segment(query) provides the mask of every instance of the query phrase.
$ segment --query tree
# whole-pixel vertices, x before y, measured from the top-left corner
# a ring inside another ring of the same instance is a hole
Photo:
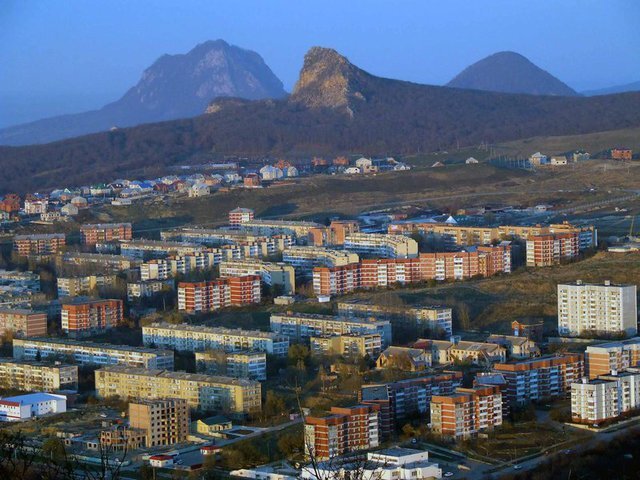
[[[280,416],[284,414],[287,410],[286,403],[283,397],[274,392],[270,390],[267,393],[265,401],[263,407],[263,418],[272,418]]]

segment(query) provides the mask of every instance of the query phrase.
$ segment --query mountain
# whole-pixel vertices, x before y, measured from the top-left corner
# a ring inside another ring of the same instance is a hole
[[[579,95],[574,90],[518,53],[505,51],[493,54],[473,64],[465,69],[446,85],[450,87],[508,93],[516,93],[536,95],[572,96]]]
[[[360,69],[332,49],[312,48],[307,55],[294,91],[288,98],[249,101],[232,98],[220,98],[208,106],[209,113],[197,117],[120,129],[43,145],[20,147],[0,147],[0,193],[14,190],[22,192],[66,185],[70,186],[125,177],[150,176],[163,173],[170,166],[189,161],[201,163],[227,155],[305,157],[358,152],[369,155],[400,155],[434,151],[484,142],[494,143],[537,136],[582,134],[640,126],[640,92],[594,97],[571,97],[510,94],[425,85],[377,77]]]
[[[601,89],[591,90],[581,92],[582,95],[588,96],[605,95],[619,93],[640,91],[640,81],[627,84],[614,86]]]
[[[201,114],[209,102],[216,97],[237,97],[249,99],[280,98],[286,95],[282,84],[256,52],[230,45],[221,39],[200,44],[185,54],[163,55],[144,71],[140,80],[118,100],[98,110],[49,118],[0,130],[0,145],[19,145],[48,142],[101,131],[106,131],[115,126],[121,128],[140,124],[195,116]]]

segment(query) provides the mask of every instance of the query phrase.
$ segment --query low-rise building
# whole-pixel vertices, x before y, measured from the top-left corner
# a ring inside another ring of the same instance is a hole
[[[261,385],[257,381],[227,377],[142,368],[133,368],[125,366],[110,366],[96,370],[95,375],[96,395],[100,398],[118,396],[122,398],[151,399],[185,399],[191,408],[207,411],[211,410],[239,414],[244,414],[260,410],[261,406]]]
[[[34,417],[38,417],[51,414],[66,412],[67,397],[64,395],[45,393],[32,393],[28,394],[0,399],[0,422],[27,420]]]
[[[395,369],[412,372],[424,370],[432,365],[431,352],[422,349],[405,347],[391,346],[381,353],[376,362],[376,368],[381,369]]]
[[[444,396],[435,396],[431,399],[430,410],[431,425],[432,431],[443,436],[459,439],[469,438],[483,431],[491,430],[498,426],[502,425],[502,394],[498,386],[479,386],[472,388],[458,388],[453,394]]]
[[[146,448],[170,445],[187,441],[189,434],[190,417],[189,406],[185,399],[174,398],[170,399],[136,400],[129,403],[128,414],[130,427],[144,432]]]
[[[506,361],[507,353],[507,349],[499,344],[483,342],[463,341],[453,336],[450,341],[440,340],[420,339],[414,343],[413,347],[425,350],[431,352],[433,364],[449,364],[458,362],[461,363],[469,362],[475,365],[483,365]]]
[[[518,359],[535,357],[540,355],[540,350],[533,340],[526,337],[513,336],[507,335],[499,335],[495,334],[489,336],[486,341],[488,343],[494,343],[502,346],[507,349],[507,353],[510,358],[520,358]]]
[[[312,337],[328,335],[359,334],[380,334],[383,349],[391,343],[391,326],[388,320],[381,320],[338,317],[327,315],[310,314],[293,312],[288,312],[281,314],[272,314],[270,318],[271,331],[288,337],[293,341],[307,341]]]
[[[317,460],[324,460],[358,450],[364,450],[377,447],[380,443],[379,430],[379,407],[375,405],[360,405],[351,407],[331,407],[330,415],[322,417],[307,416],[305,420],[305,452],[307,456],[312,456]]]
[[[224,436],[224,432],[230,430],[233,426],[232,421],[226,417],[221,415],[216,415],[208,418],[200,419],[195,422],[195,429],[198,434],[214,437],[219,437]]]
[[[513,336],[520,337],[524,337],[538,342],[543,340],[544,332],[544,323],[540,320],[529,320],[524,319],[520,320],[516,320],[512,321],[511,326],[513,332]]]
[[[211,375],[219,375],[237,378],[246,378],[254,380],[263,381],[267,379],[267,354],[263,351],[243,351],[229,352],[221,349],[219,350],[208,350],[201,352],[199,351],[195,352],[196,369],[199,373],[203,373]]]
[[[229,224],[233,226],[237,226],[249,221],[253,220],[255,215],[254,210],[251,209],[238,207],[238,208],[231,210],[228,215]]]
[[[136,367],[167,369],[173,369],[174,363],[174,356],[173,351],[121,345],[116,345],[66,339],[46,338],[33,338],[23,339],[13,338],[13,358],[17,360],[29,360],[69,358],[74,362],[81,365],[109,365],[118,364]]]
[[[210,327],[199,325],[155,323],[142,327],[143,345],[175,349],[181,351],[204,351],[208,349],[217,350],[223,350],[227,352],[250,350],[263,352],[279,356],[287,356],[290,341],[284,334],[254,330],[231,329],[222,327]]]
[[[74,365],[54,364],[48,364],[40,362],[28,361],[14,361],[7,359],[0,359],[0,388],[5,389],[14,389],[22,391],[40,391],[44,392],[59,391],[77,391],[78,387],[78,367]]]

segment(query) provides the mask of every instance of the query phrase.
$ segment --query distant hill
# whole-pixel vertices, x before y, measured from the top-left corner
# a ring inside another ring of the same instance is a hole
[[[508,93],[518,93],[536,95],[572,96],[579,95],[575,91],[552,75],[534,64],[525,57],[517,53],[505,51],[491,55],[473,64],[465,69],[446,85],[450,87]]]
[[[587,96],[605,95],[619,93],[640,91],[640,81],[627,84],[614,86],[601,89],[583,91],[581,94]]]
[[[249,99],[280,98],[286,95],[282,83],[273,73],[257,53],[230,45],[221,39],[200,44],[186,54],[164,55],[144,71],[138,84],[127,91],[122,98],[98,110],[49,118],[0,130],[0,145],[21,145],[48,142],[106,130],[112,127],[126,127],[140,124],[195,116],[201,114],[209,102],[216,97],[239,97]]]
[[[0,148],[0,193],[15,190],[23,192],[64,185],[75,185],[117,178],[159,174],[169,166],[192,159],[201,161],[229,154],[248,156],[284,156],[295,157],[356,152],[369,155],[398,154],[416,154],[488,142],[492,143],[543,135],[571,135],[640,126],[640,93],[592,97],[541,96],[499,93],[424,85],[377,77],[358,68],[334,50],[315,47],[308,52],[297,84],[291,96],[285,99],[252,101],[222,98],[207,107],[211,113],[193,118],[146,125],[71,139],[46,145]]]

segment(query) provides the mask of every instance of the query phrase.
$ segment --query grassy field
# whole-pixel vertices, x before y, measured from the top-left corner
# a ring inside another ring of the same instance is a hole
[[[353,216],[367,210],[410,204],[450,211],[460,208],[490,204],[529,206],[545,203],[564,208],[586,205],[623,195],[627,189],[637,189],[640,176],[640,162],[624,165],[615,162],[595,160],[568,167],[531,172],[501,169],[486,164],[472,165],[457,164],[439,168],[418,169],[407,172],[394,172],[365,177],[319,176],[298,179],[284,185],[262,189],[238,189],[226,192],[219,192],[204,198],[179,198],[141,203],[131,207],[106,207],[97,214],[103,220],[132,221],[137,232],[148,236],[159,230],[187,224],[214,225],[226,222],[227,211],[239,206],[253,208],[259,217],[312,219],[324,221],[333,216]]]

